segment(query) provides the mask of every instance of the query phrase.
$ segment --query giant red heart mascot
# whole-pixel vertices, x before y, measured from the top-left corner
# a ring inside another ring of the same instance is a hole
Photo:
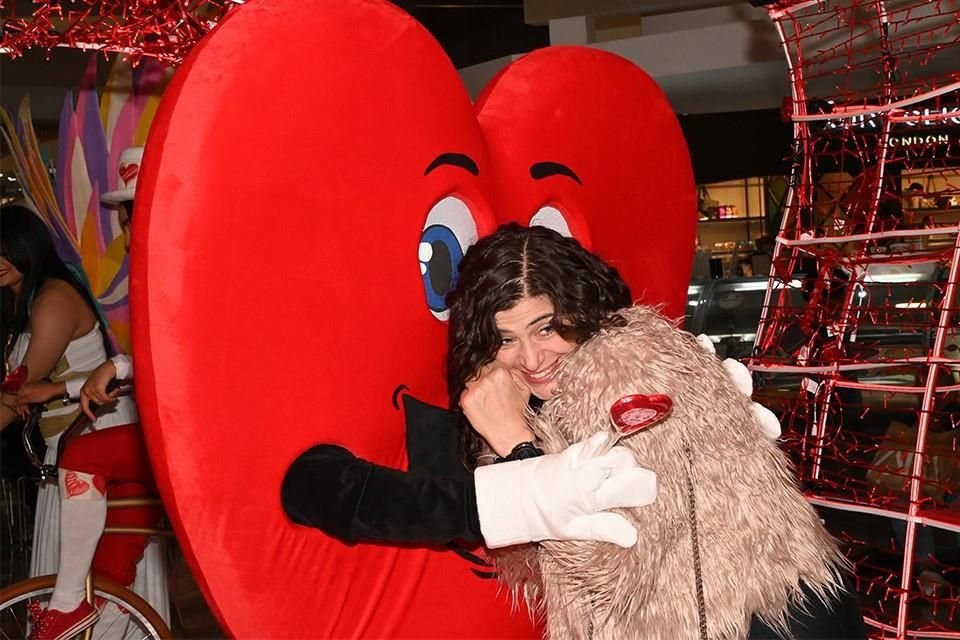
[[[293,0],[255,0],[239,8],[196,48],[168,88],[148,141],[135,218],[131,292],[138,402],[161,493],[181,544],[209,602],[226,631],[237,637],[414,637],[418,638],[535,637],[539,632],[464,555],[445,549],[343,543],[316,530],[293,525],[281,511],[279,496],[284,470],[301,451],[317,441],[338,444],[369,460],[402,470],[407,464],[405,412],[395,393],[401,388],[424,403],[446,405],[442,371],[445,337],[443,296],[462,251],[496,225],[487,201],[523,218],[533,205],[560,202],[578,236],[613,258],[641,252],[642,231],[650,218],[626,214],[664,201],[602,194],[636,180],[646,190],[648,164],[610,156],[610,172],[603,171],[605,151],[594,149],[591,113],[554,123],[534,113],[546,105],[516,97],[514,126],[531,132],[516,166],[508,165],[510,131],[490,119],[482,132],[455,71],[434,39],[414,20],[387,2],[364,0],[312,4]],[[678,211],[680,244],[662,244],[660,255],[686,244],[673,279],[670,312],[686,284],[692,247],[691,210]],[[673,136],[659,172],[667,186],[693,190],[683,141]],[[553,162],[574,170],[584,193],[543,197],[540,188],[570,180],[548,163],[531,176],[529,164]],[[490,91],[480,119],[500,89],[518,93],[507,70]],[[612,203],[610,223],[593,222],[588,207]],[[661,93],[650,83],[644,98],[669,111]],[[546,77],[553,100],[578,101]],[[549,135],[570,139],[568,144],[536,152]],[[501,166],[494,171],[487,154],[484,132]],[[647,281],[639,270],[627,269],[634,286]],[[550,62],[542,68],[549,76],[568,73]],[[625,242],[611,242],[620,224]],[[602,53],[601,67],[619,59]]]
[[[227,631],[239,637],[466,637],[488,633],[500,637],[530,637],[532,628],[525,613],[513,613],[493,580],[480,580],[469,563],[450,551],[344,544],[315,531],[291,525],[279,507],[279,482],[291,460],[313,441],[342,444],[364,458],[401,469],[406,463],[404,415],[390,401],[399,384],[422,401],[445,405],[442,367],[446,327],[431,314],[433,280],[449,280],[452,258],[493,226],[481,188],[488,164],[480,131],[456,73],[435,40],[413,19],[386,2],[305,3],[294,0],[267,0],[244,5],[199,46],[174,79],[152,129],[138,202],[133,294],[137,326],[136,374],[145,428],[169,514],[212,607]],[[425,226],[445,225],[448,256],[417,257]]]

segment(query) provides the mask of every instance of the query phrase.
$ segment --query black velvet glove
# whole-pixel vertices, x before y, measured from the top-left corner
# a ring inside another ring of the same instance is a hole
[[[377,541],[396,543],[444,544],[457,540],[470,544],[482,542],[477,510],[475,487],[471,473],[456,477],[401,471],[377,465],[358,458],[344,448],[333,445],[317,445],[300,455],[287,472],[282,485],[282,504],[287,515],[296,523],[315,527],[346,542]]]

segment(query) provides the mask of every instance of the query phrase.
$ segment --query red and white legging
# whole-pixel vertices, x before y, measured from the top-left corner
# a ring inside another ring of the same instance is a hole
[[[139,424],[128,424],[106,428],[76,437],[69,442],[61,458],[59,474],[61,516],[60,521],[60,561],[56,584],[49,607],[62,611],[73,611],[85,596],[85,579],[91,568],[95,574],[128,586],[134,581],[137,563],[148,541],[148,535],[114,534],[102,536],[104,527],[155,527],[162,515],[162,507],[106,508],[106,499],[148,497],[156,493],[148,457]]]

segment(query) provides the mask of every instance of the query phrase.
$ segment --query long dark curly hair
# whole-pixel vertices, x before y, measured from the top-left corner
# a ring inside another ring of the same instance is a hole
[[[496,232],[482,239],[469,249],[460,264],[455,286],[446,299],[450,314],[446,373],[451,407],[456,409],[467,382],[486,364],[493,361],[501,344],[501,337],[496,325],[495,313],[513,308],[523,297],[547,296],[554,306],[553,329],[566,340],[580,344],[604,327],[622,323],[616,311],[633,304],[630,290],[617,271],[572,239],[544,227],[525,227],[512,223],[500,227]],[[469,467],[475,466],[477,456],[486,449],[486,444],[463,419],[462,452]]]

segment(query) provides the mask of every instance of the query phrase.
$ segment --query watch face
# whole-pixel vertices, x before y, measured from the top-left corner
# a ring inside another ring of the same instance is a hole
[[[526,444],[515,449],[509,457],[514,460],[519,460],[537,457],[543,454],[543,452],[531,444]]]

